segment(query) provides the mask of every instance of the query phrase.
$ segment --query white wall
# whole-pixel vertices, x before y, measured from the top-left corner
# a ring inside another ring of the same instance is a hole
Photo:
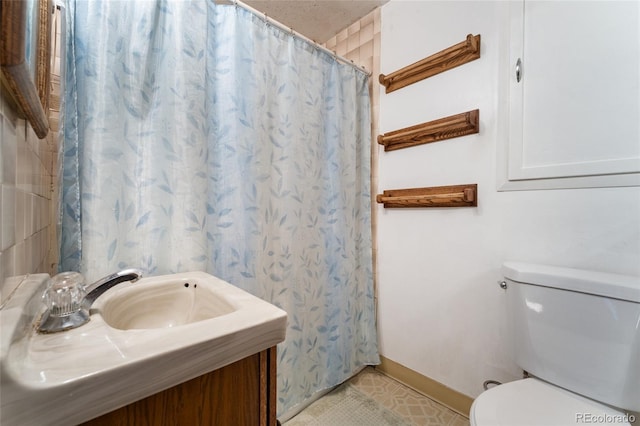
[[[480,134],[390,152],[379,151],[379,192],[386,189],[477,183],[479,187],[479,204],[477,208],[438,209],[378,209],[378,268],[379,326],[382,355],[474,398],[481,392],[483,381],[490,378],[505,381],[519,378],[520,370],[513,364],[506,334],[504,294],[497,283],[501,278],[500,267],[504,260],[526,261],[628,274],[640,276],[640,188],[619,188],[497,192],[497,167],[505,166],[498,159],[506,131],[507,103],[504,92],[508,69],[508,2],[419,1],[393,0],[382,8],[381,72],[387,74],[461,41],[469,34],[481,34],[481,58],[477,60],[388,94],[380,93],[380,134],[476,108],[480,108]]]

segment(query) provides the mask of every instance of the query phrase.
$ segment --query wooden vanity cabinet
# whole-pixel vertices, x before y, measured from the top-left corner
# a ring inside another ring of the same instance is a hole
[[[192,426],[276,426],[276,348],[275,346],[229,365],[120,408],[84,423],[89,426],[137,426],[141,425],[158,426],[175,426],[179,425]]]

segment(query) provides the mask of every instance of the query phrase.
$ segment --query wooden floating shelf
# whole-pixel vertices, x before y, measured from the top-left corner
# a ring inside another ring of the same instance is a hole
[[[384,85],[387,93],[391,92],[424,79],[456,67],[479,58],[480,58],[480,35],[474,35],[468,34],[465,41],[452,46],[426,58],[398,70],[388,75],[380,74],[379,79],[380,84]]]
[[[383,134],[378,136],[377,140],[379,144],[384,145],[386,151],[390,151],[439,141],[476,133],[479,133],[479,109],[458,114],[432,121]]]
[[[376,196],[376,201],[384,205],[385,208],[403,208],[426,207],[477,207],[477,184],[460,185],[403,189],[386,190]]]

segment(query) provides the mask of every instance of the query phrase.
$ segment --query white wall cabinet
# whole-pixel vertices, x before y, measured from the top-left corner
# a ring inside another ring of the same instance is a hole
[[[499,184],[501,190],[626,186],[640,186],[640,1],[527,1],[511,2],[510,8],[509,85],[509,111],[507,152],[504,157],[508,163]]]

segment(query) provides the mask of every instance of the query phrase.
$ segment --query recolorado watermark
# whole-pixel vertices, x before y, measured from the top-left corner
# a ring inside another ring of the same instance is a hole
[[[604,414],[580,413],[576,413],[576,423],[591,424],[627,424],[635,422],[636,418],[634,415],[630,414],[618,414],[620,415]]]

